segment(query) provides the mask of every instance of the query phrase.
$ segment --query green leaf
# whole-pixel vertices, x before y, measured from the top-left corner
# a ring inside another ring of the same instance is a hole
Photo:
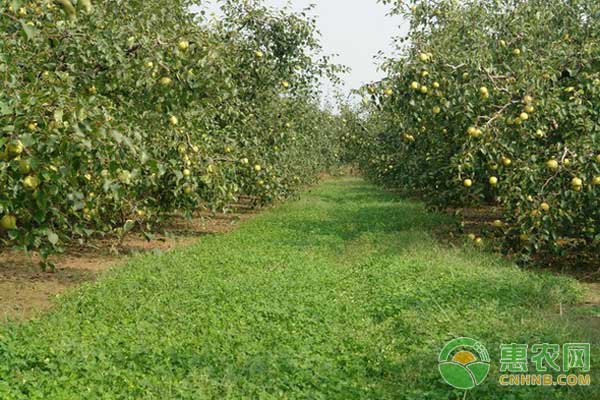
[[[127,220],[123,227],[123,233],[129,232],[130,230],[134,228],[135,224],[135,222],[131,220]]]
[[[54,120],[59,124],[63,122],[63,111],[62,109],[58,109],[54,111]]]
[[[48,241],[55,247],[59,240],[59,237],[55,232],[51,231],[49,231],[47,235]]]
[[[13,111],[12,109],[7,103],[0,101],[0,115],[8,115],[12,113]]]
[[[34,27],[29,25],[23,21],[21,21],[21,24],[26,36],[28,40],[32,40],[36,37],[38,36],[38,30]]]

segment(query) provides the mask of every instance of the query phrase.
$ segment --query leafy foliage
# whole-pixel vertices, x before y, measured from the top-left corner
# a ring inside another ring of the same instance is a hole
[[[600,37],[600,4],[593,0],[538,0],[418,1],[383,1],[394,6],[394,12],[410,20],[410,33],[396,42],[403,57],[386,62],[387,79],[362,89],[365,104],[358,113],[347,111],[349,132],[344,136],[347,146],[346,159],[357,161],[368,176],[378,182],[417,193],[438,207],[490,203],[501,204],[506,212],[505,218],[497,224],[498,233],[506,238],[507,247],[523,251],[524,258],[537,251],[563,252],[566,247],[597,249],[600,243]]]
[[[175,211],[190,213],[201,204],[217,209],[243,195],[253,195],[265,202],[287,197],[335,163],[337,118],[320,107],[316,85],[321,76],[333,76],[339,68],[328,63],[327,58],[317,59],[320,49],[313,22],[305,13],[275,12],[254,1],[243,6],[235,2],[222,2],[226,18],[211,24],[189,11],[195,2],[181,0],[95,1],[3,0],[0,4],[0,75],[3,89],[0,93],[0,159],[2,242],[40,250],[45,254],[56,250],[67,240],[82,239],[99,232],[122,232],[136,225],[150,231],[164,213]]]
[[[490,352],[493,368],[486,382],[469,393],[470,398],[530,400],[590,399],[595,387],[503,387],[499,385],[499,343],[561,343],[593,340],[593,361],[598,354],[598,331],[580,332],[578,319],[558,316],[552,308],[559,303],[566,305],[579,300],[579,285],[571,278],[522,271],[499,259],[471,248],[451,249],[439,244],[429,232],[449,218],[426,212],[421,205],[405,201],[355,179],[329,181],[304,196],[300,201],[283,204],[247,222],[230,234],[207,237],[198,245],[159,256],[142,255],[93,285],[83,287],[63,298],[54,313],[28,323],[0,328],[0,399],[12,400],[103,398],[118,399],[393,399],[462,399],[464,394],[443,382],[437,369],[437,356],[446,342],[462,335],[479,338]],[[595,367],[591,381],[595,383],[599,370]]]

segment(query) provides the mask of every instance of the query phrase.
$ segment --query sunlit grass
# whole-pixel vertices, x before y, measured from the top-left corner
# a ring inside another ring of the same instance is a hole
[[[498,386],[499,343],[577,342],[591,339],[575,325],[557,316],[556,305],[576,302],[581,294],[577,283],[568,278],[521,271],[493,255],[473,249],[450,249],[438,243],[429,232],[448,217],[426,213],[421,205],[402,200],[353,178],[330,181],[304,195],[300,200],[279,206],[245,223],[236,232],[204,238],[196,245],[161,255],[139,256],[93,285],[82,287],[60,301],[55,311],[40,320],[3,328],[0,344],[0,399],[49,399],[205,399],[277,398],[330,399],[437,399],[462,398],[463,393],[452,389],[442,381],[437,370],[437,355],[446,340],[462,335],[480,339],[492,356],[492,372],[484,384],[471,392],[468,398],[523,399],[588,399],[593,389],[508,389]]]

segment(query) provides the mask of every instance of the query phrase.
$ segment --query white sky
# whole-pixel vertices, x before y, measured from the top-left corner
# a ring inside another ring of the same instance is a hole
[[[339,54],[333,61],[351,68],[351,72],[343,77],[345,84],[343,89],[346,93],[351,89],[357,88],[366,83],[383,78],[383,74],[378,71],[377,63],[374,58],[380,50],[388,56],[392,51],[392,38],[405,31],[405,25],[400,17],[396,16],[392,17],[386,16],[388,8],[374,0],[265,0],[266,4],[276,7],[282,7],[289,3],[296,10],[301,10],[311,4],[316,4],[316,8],[312,11],[317,18],[319,29],[322,35],[322,42],[325,54]],[[208,6],[209,11],[215,9],[214,4]],[[205,4],[214,3],[206,0]]]

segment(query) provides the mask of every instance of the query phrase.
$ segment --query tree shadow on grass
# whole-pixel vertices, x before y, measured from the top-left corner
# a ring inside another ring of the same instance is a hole
[[[315,195],[322,204],[317,203],[313,214],[303,213],[296,215],[286,215],[283,219],[269,223],[283,229],[285,233],[278,237],[277,241],[285,245],[304,247],[316,245],[325,245],[329,243],[334,246],[339,246],[345,242],[351,242],[365,235],[396,234],[404,232],[409,232],[416,235],[421,234],[428,234],[434,227],[451,221],[450,217],[442,215],[427,213],[421,204],[413,202],[401,200],[397,196],[376,190],[364,184],[357,184],[344,189],[340,195],[319,193]]]

